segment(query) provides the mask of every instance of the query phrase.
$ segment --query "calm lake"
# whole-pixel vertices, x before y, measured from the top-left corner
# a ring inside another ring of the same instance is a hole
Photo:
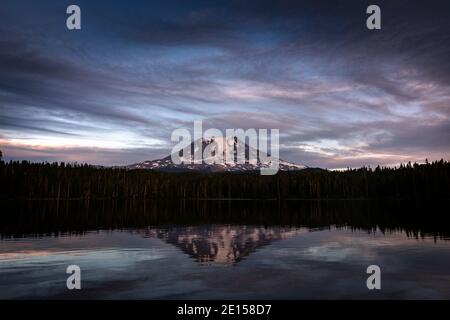
[[[379,203],[364,201],[225,201],[159,202],[153,203],[134,201],[119,203],[111,201],[8,201],[1,204],[6,210],[2,213],[0,231],[0,299],[7,299],[277,299],[450,299],[450,236],[448,220],[444,215],[447,202],[437,205],[395,202]],[[66,285],[66,267],[77,264],[81,269],[81,290],[67,290]],[[368,265],[378,265],[381,269],[381,290],[367,290]]]

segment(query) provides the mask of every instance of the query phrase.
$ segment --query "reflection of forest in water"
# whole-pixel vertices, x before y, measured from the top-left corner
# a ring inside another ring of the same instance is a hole
[[[345,227],[352,229],[371,231],[380,230],[381,232],[404,231],[410,237],[432,236],[439,238],[450,238],[450,226],[447,212],[448,202],[381,201],[383,202],[369,201],[334,200],[326,201],[179,201],[112,201],[108,200],[74,201],[35,201],[3,201],[0,228],[1,237],[32,235],[56,235],[70,233],[81,233],[91,230],[106,230],[119,229],[173,226],[187,226],[219,224],[224,225],[296,227],[314,228]]]

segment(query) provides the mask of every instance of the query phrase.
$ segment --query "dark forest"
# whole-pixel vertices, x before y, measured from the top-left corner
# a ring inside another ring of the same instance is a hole
[[[83,164],[12,162],[0,161],[0,194],[3,199],[214,199],[382,199],[450,199],[450,165],[448,161],[441,160],[422,164],[407,164],[394,168],[385,167],[350,169],[343,171],[334,171],[315,169],[307,169],[299,171],[281,172],[273,176],[262,176],[256,173],[167,173],[144,170],[132,170],[112,168],[100,168]]]

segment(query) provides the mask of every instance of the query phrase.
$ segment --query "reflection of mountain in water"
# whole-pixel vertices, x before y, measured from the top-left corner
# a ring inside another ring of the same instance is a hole
[[[198,262],[205,263],[211,262],[229,264],[239,262],[243,257],[247,256],[252,252],[261,247],[269,244],[273,241],[284,239],[291,237],[305,231],[306,229],[282,227],[270,227],[270,228],[254,226],[232,226],[228,225],[222,226],[213,225],[211,226],[200,226],[178,227],[163,229],[150,229],[146,230],[146,236],[159,238],[180,248],[184,252],[195,258]]]

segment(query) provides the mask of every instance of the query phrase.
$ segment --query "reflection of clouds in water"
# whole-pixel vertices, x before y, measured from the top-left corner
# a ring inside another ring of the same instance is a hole
[[[332,228],[331,231],[338,231],[333,233],[326,232],[315,234],[320,237],[324,236],[328,238],[328,242],[317,245],[311,245],[300,251],[296,250],[295,254],[300,255],[306,259],[312,259],[333,262],[343,261],[351,259],[366,260],[373,260],[381,257],[380,251],[401,248],[405,252],[407,248],[416,249],[422,246],[425,248],[429,247],[431,241],[435,241],[432,237],[416,238],[409,237],[405,232],[401,231],[393,233],[384,233],[379,230],[369,234],[356,232],[345,228]],[[437,247],[447,248],[448,244],[444,240],[433,244]],[[292,252],[286,252],[286,254],[292,254]]]
[[[316,259],[333,262],[334,261],[342,261],[347,259],[351,255],[361,254],[358,249],[354,248],[344,247],[341,244],[334,242],[330,243],[327,243],[321,246],[316,246],[310,247],[303,251],[302,253],[306,259],[311,258]]]
[[[71,250],[65,251],[58,250],[44,251],[27,251],[12,253],[5,253],[0,255],[0,273],[2,277],[0,284],[0,299],[12,299],[30,296],[50,297],[56,294],[66,294],[65,281],[67,277],[66,268],[70,265],[78,265],[81,269],[83,289],[99,286],[118,278],[124,281],[132,281],[137,275],[133,273],[141,264],[152,263],[163,260],[168,255],[160,249],[145,249],[107,248],[102,249]]]
[[[0,270],[13,267],[16,265],[24,266],[28,264],[32,265],[40,263],[56,263],[60,262],[69,263],[95,265],[100,265],[105,268],[121,269],[137,262],[161,259],[165,257],[163,253],[156,249],[134,249],[113,248],[109,249],[74,250],[62,251],[58,250],[44,251],[29,251],[27,250],[19,252],[4,253],[0,254],[0,260],[2,263]]]
[[[421,239],[408,238],[405,232],[389,233],[383,233],[378,230],[372,233],[360,233],[350,229],[333,227],[329,230],[324,231],[318,230],[309,233],[300,238],[296,238],[301,242],[301,247],[297,246],[280,249],[277,254],[281,257],[298,257],[304,260],[312,260],[328,262],[361,261],[372,261],[381,258],[380,250],[395,249],[399,247],[404,248],[410,247],[415,248],[422,245],[425,247],[429,246],[431,238]],[[445,247],[445,242],[441,244]]]
[[[450,296],[448,268],[450,264],[449,242],[442,241],[435,244],[431,238],[418,240],[409,238],[403,233],[384,234],[379,232],[373,234],[336,228],[312,232],[302,228],[220,225],[175,227],[92,233],[70,239],[44,238],[39,240],[27,239],[0,242],[0,298],[66,298],[73,297],[74,292],[68,292],[65,285],[67,265],[74,264],[81,266],[83,289],[79,293],[82,298],[128,298],[248,299],[263,299],[374,298],[373,292],[369,292],[365,286],[367,266],[371,264],[381,265],[383,274],[383,290],[375,297],[392,298],[446,298]],[[212,266],[202,267],[195,255],[210,255]],[[246,255],[247,259],[234,261]],[[228,253],[232,254],[222,262]]]

